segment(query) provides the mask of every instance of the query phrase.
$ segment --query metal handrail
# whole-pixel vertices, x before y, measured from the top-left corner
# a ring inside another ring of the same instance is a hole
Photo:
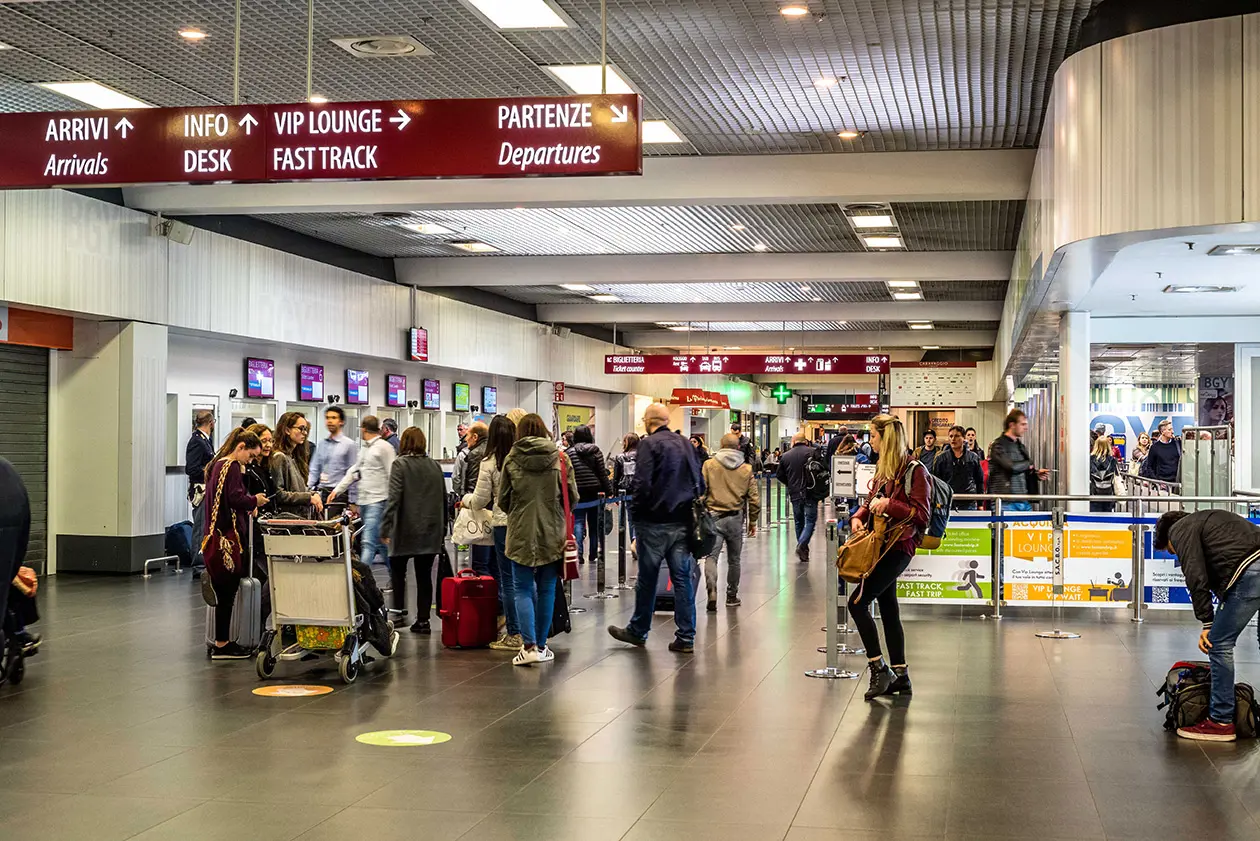
[[[1101,495],[1063,494],[1028,495],[1006,494],[955,494],[952,499],[967,501],[990,501],[1000,499],[1004,501],[1059,501],[1100,502],[1117,501],[1130,502],[1140,499],[1146,502],[1153,498],[1115,495],[1105,496]],[[1244,504],[1248,499],[1240,496],[1222,497],[1199,497],[1180,496],[1166,499],[1171,502],[1204,502]]]

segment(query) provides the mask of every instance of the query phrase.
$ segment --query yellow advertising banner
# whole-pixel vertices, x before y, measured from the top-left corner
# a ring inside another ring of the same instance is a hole
[[[561,433],[574,430],[578,426],[586,425],[594,429],[595,417],[595,411],[594,407],[565,404],[554,404],[556,419],[557,432]]]

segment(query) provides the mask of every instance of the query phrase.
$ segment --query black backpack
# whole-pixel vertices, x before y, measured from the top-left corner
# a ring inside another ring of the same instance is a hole
[[[1210,701],[1210,664],[1205,661],[1179,661],[1170,669],[1163,684],[1155,691],[1163,700],[1157,705],[1157,709],[1166,709],[1164,728],[1171,731],[1196,725],[1208,716]],[[1235,723],[1237,738],[1256,738],[1260,708],[1257,704],[1253,688],[1247,683],[1237,683],[1235,687],[1236,702]]]
[[[826,457],[825,449],[821,447],[814,447],[805,463],[805,490],[807,498],[816,502],[826,499],[830,492],[830,466]]]

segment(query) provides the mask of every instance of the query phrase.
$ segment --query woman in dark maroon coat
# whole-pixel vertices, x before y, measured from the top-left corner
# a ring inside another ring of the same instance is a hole
[[[208,603],[215,607],[215,640],[212,659],[245,659],[252,653],[230,639],[233,606],[240,583],[248,567],[242,551],[242,535],[248,534],[247,521],[269,499],[263,494],[249,494],[244,483],[245,465],[259,457],[261,444],[256,434],[238,428],[234,430],[207,469],[205,498],[207,534],[202,548],[208,574],[203,580],[203,595]]]

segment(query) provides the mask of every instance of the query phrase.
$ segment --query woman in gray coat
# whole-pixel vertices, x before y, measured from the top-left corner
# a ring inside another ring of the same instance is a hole
[[[388,549],[394,609],[406,613],[406,584],[408,560],[414,562],[417,579],[417,617],[410,631],[420,634],[431,634],[429,618],[433,601],[432,580],[433,563],[444,549],[446,526],[445,483],[441,467],[427,455],[427,442],[424,433],[416,427],[409,427],[402,433],[399,454],[391,469],[388,495],[381,525],[382,540]]]

